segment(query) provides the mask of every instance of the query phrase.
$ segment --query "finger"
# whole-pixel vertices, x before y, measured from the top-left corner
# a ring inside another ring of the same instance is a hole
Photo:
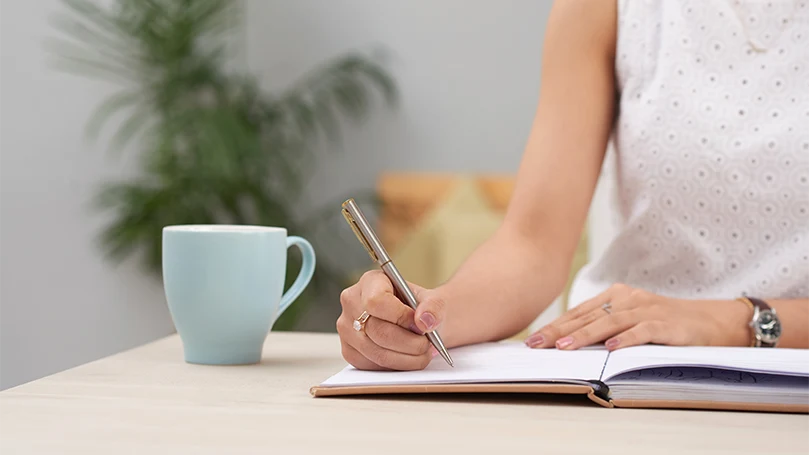
[[[397,325],[417,333],[421,333],[415,323],[414,314],[414,310],[402,302],[392,293],[386,292],[382,292],[372,289],[363,290],[362,305],[365,310],[374,317]]]
[[[599,307],[608,302],[614,302],[617,300],[621,300],[632,292],[632,288],[626,285],[620,283],[616,283],[600,294],[578,305],[561,316],[558,320],[561,323],[581,317],[585,314]]]
[[[420,355],[414,355],[406,354],[383,348],[373,342],[370,337],[365,334],[357,331],[357,336],[349,343],[366,358],[375,364],[381,367],[393,370],[420,370],[425,368],[431,360],[432,356],[430,352]]]
[[[445,318],[446,305],[444,299],[434,293],[423,292],[415,313],[415,323],[419,331],[426,333],[434,331],[441,325]]]
[[[338,318],[337,327],[337,331],[344,344],[347,344],[369,361],[381,368],[393,370],[417,370],[425,368],[434,356],[431,349],[426,354],[416,355],[405,354],[383,348],[375,344],[364,331],[358,331],[354,330],[353,325],[354,320],[344,314]],[[359,364],[363,364],[361,359],[355,359]]]
[[[377,365],[365,357],[357,350],[347,343],[343,342],[342,345],[342,354],[344,359],[350,364],[356,368],[362,370],[388,370]]]
[[[610,300],[612,293],[612,287],[610,289],[585,302],[575,307],[542,328],[527,338],[525,342],[529,347],[536,348],[553,347],[558,339],[570,334],[573,331],[595,320],[598,316],[596,310],[606,314],[601,308],[602,305]]]
[[[426,336],[416,334],[395,324],[375,317],[370,317],[366,323],[365,328],[365,333],[374,343],[382,348],[405,354],[420,356],[427,353],[429,349],[430,345],[429,341]]]
[[[569,335],[577,330],[594,322],[598,319],[608,316],[610,314],[601,307],[600,306],[592,310],[575,319],[570,320],[559,325],[560,338]],[[557,340],[553,340],[554,344]]]
[[[629,310],[616,312],[597,319],[593,322],[556,341],[556,347],[559,349],[571,350],[597,343],[624,331],[642,321],[638,311]]]
[[[669,345],[678,345],[683,343],[679,342],[677,334],[663,322],[658,320],[643,321],[607,340],[606,347],[610,350],[614,350],[622,348],[650,343]]]

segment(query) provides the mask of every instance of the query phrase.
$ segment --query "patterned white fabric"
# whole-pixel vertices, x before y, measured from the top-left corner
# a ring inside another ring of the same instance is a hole
[[[696,299],[731,299],[744,294],[766,298],[809,297],[809,0],[738,1],[734,0],[620,0],[615,70],[620,94],[620,112],[613,136],[616,183],[624,225],[605,253],[581,270],[572,288],[570,306],[574,306],[618,281],[667,296]]]

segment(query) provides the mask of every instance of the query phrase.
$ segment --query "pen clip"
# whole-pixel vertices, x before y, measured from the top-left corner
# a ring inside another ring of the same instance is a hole
[[[379,259],[368,241],[363,233],[362,233],[353,217],[350,213],[346,208],[342,208],[342,212],[343,216],[346,220],[355,234],[358,239],[363,245],[371,258],[375,262],[379,262]]]

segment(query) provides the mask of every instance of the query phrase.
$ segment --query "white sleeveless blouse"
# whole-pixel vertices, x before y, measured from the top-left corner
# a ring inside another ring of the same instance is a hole
[[[620,111],[612,140],[615,152],[617,187],[623,226],[604,254],[580,270],[571,291],[571,307],[619,282],[671,297],[694,299],[732,299],[744,294],[764,298],[809,297],[809,0],[701,0],[685,1],[619,0],[616,64],[617,85],[620,92]]]

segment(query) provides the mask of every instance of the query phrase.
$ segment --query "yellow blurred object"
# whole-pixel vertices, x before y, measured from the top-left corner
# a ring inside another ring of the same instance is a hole
[[[484,241],[494,233],[502,221],[503,216],[490,209],[484,197],[471,178],[461,178],[446,197],[409,232],[399,241],[395,250],[390,253],[399,270],[408,280],[428,288],[437,286],[448,280],[466,258]]]

